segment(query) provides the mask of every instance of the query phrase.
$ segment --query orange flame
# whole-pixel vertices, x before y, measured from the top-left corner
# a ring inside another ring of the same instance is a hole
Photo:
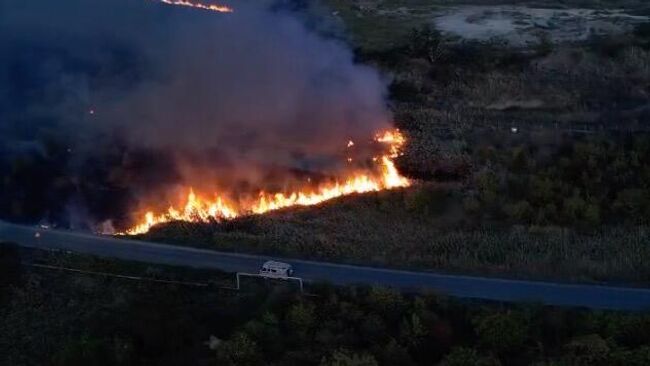
[[[153,226],[174,221],[199,222],[209,222],[213,220],[226,220],[245,215],[258,214],[293,206],[309,206],[346,195],[373,192],[389,189],[409,186],[411,182],[406,178],[400,175],[395,166],[393,159],[400,155],[400,149],[406,140],[398,130],[392,130],[376,136],[375,141],[388,145],[388,155],[372,158],[379,170],[355,174],[345,179],[322,185],[314,190],[308,190],[289,193],[274,193],[260,192],[257,199],[250,202],[241,202],[235,203],[218,194],[212,200],[197,196],[191,188],[185,203],[182,208],[178,209],[171,207],[166,212],[157,214],[149,210],[144,216],[143,220],[119,235],[134,235],[147,233]]]
[[[182,6],[195,8],[217,12],[226,13],[231,13],[235,11],[230,7],[223,5],[208,4],[204,4],[199,2],[192,2],[184,0],[158,0],[161,2],[170,5]]]

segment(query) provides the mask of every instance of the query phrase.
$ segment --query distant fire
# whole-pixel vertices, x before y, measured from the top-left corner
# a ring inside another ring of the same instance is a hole
[[[240,197],[230,197],[224,194],[216,193],[210,198],[205,195],[196,194],[192,188],[187,188],[187,198],[178,207],[170,206],[166,212],[156,213],[152,210],[143,210],[145,216],[135,225],[120,235],[134,235],[146,233],[155,225],[176,221],[201,222],[220,221],[253,214],[260,214],[274,210],[295,206],[306,206],[315,205],[331,199],[346,195],[364,193],[409,186],[411,182],[406,178],[400,175],[396,168],[393,159],[400,155],[400,149],[406,140],[398,130],[392,130],[376,135],[374,141],[384,147],[384,154],[372,157],[373,166],[360,171],[355,171],[344,177],[314,187],[310,185],[296,191],[271,193],[263,191],[258,192],[252,200]],[[350,140],[347,145],[349,149],[356,144]],[[306,181],[311,182],[311,178]]]
[[[217,12],[226,13],[230,13],[234,11],[232,8],[224,5],[206,4],[198,2],[192,2],[184,0],[159,0],[159,1],[169,5],[182,6],[189,7],[206,10]]]

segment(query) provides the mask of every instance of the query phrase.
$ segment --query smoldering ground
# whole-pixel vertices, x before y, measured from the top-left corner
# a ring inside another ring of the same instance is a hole
[[[269,175],[264,166],[320,169],[329,163],[328,156],[337,156],[348,139],[363,140],[388,124],[390,118],[385,106],[385,83],[373,69],[354,63],[352,53],[342,42],[324,37],[307,28],[299,18],[266,2],[246,1],[232,3],[235,13],[223,14],[165,5],[153,0],[107,0],[23,1],[0,0],[0,142],[4,183],[0,201],[2,216],[31,219],[44,215],[62,216],[81,211],[93,221],[114,217],[143,193],[179,183],[190,184],[216,180],[252,184]],[[38,182],[31,179],[33,174],[40,176]]]

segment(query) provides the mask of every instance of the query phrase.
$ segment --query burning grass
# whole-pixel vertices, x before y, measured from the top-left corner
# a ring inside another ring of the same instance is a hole
[[[199,9],[223,13],[229,13],[234,12],[234,9],[228,6],[222,5],[202,3],[200,2],[193,2],[182,0],[157,0],[163,3],[174,6],[181,6]]]
[[[382,155],[372,157],[373,167],[368,170],[361,170],[355,169],[350,176],[321,184],[314,188],[306,187],[290,192],[283,192],[271,193],[260,191],[255,198],[237,197],[227,197],[222,194],[214,194],[212,200],[206,195],[197,195],[191,187],[186,200],[178,208],[172,205],[164,213],[156,213],[149,209],[145,209],[144,219],[120,234],[127,235],[136,235],[148,232],[153,226],[175,221],[198,222],[206,222],[226,220],[252,214],[260,214],[284,208],[295,206],[312,206],[338,197],[354,194],[373,192],[390,189],[409,186],[411,182],[397,171],[393,160],[401,154],[400,150],[405,142],[404,136],[397,130],[390,130],[376,135],[374,141],[382,146],[384,151]],[[356,145],[350,140],[347,145],[348,149]],[[347,159],[352,162],[352,157]]]

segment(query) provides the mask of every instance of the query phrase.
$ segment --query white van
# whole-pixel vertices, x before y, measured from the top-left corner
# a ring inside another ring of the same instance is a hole
[[[291,277],[294,273],[293,269],[291,265],[286,263],[274,261],[266,261],[260,269],[259,274],[263,276],[274,277]]]

